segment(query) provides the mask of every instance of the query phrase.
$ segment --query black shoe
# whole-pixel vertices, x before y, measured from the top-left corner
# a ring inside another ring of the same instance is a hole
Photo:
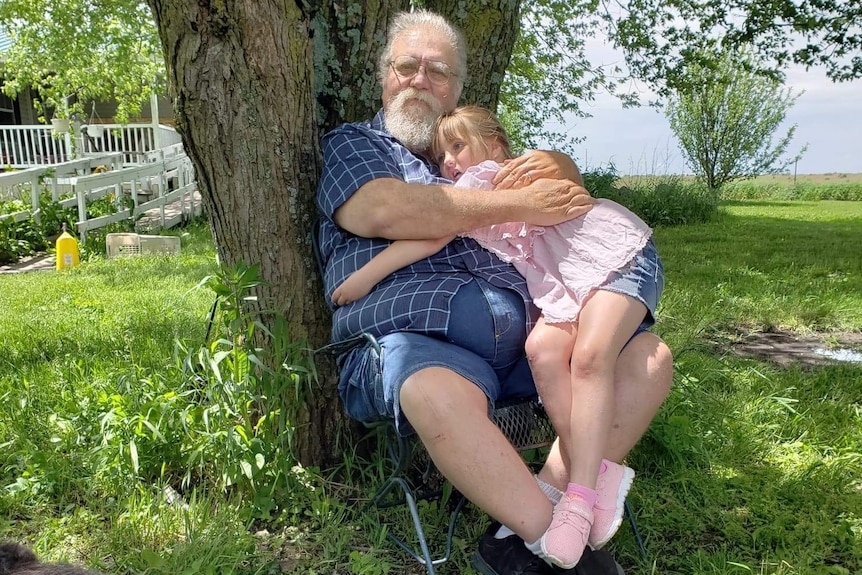
[[[502,539],[496,539],[494,536],[501,526],[499,522],[493,521],[480,540],[477,551],[473,555],[471,563],[476,571],[484,575],[624,575],[620,567],[605,550],[594,551],[587,548],[578,564],[572,569],[564,570],[553,567],[526,548],[522,539],[514,534]]]

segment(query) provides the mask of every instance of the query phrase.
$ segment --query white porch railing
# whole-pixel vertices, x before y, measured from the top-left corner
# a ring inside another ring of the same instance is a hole
[[[125,163],[142,163],[147,153],[182,142],[181,138],[172,127],[161,125],[155,131],[152,124],[92,124],[88,126],[81,126],[75,135],[65,134],[55,134],[49,125],[12,126],[8,125],[0,126],[0,159],[3,167],[7,166],[18,169],[49,165],[68,161],[77,157],[114,152],[123,152]]]
[[[24,168],[54,164],[68,161],[71,157],[71,140],[68,134],[58,135],[53,133],[51,126],[43,125],[31,125],[27,126],[0,126],[0,157],[3,167]]]
[[[40,215],[39,197],[43,186],[51,190],[53,202],[57,202],[61,196],[71,192],[71,188],[62,182],[68,178],[91,173],[96,166],[105,166],[113,170],[122,169],[122,154],[115,153],[96,156],[55,164],[49,167],[37,167],[0,174],[0,201],[20,200],[26,204],[29,200],[31,208],[12,213],[0,215],[0,220],[12,218],[17,222],[33,217],[39,223]],[[69,207],[76,204],[72,203],[64,207]]]
[[[202,207],[195,194],[197,188],[192,162],[182,151],[181,145],[176,145],[149,152],[141,164],[123,167],[123,153],[117,152],[90,157],[49,167],[38,167],[20,171],[0,174],[0,199],[30,199],[31,208],[0,216],[0,220],[11,218],[16,222],[31,218],[38,222],[40,217],[39,199],[41,190],[51,188],[53,200],[65,208],[78,207],[77,229],[81,242],[85,240],[86,232],[116,222],[126,220],[135,215],[158,209],[157,215],[148,217],[158,227],[171,227],[201,213]],[[106,216],[88,218],[87,203],[112,193],[118,199],[128,194],[134,206]],[[101,165],[109,167],[109,171],[98,174],[91,174],[92,169]],[[170,205],[176,205],[177,209],[166,210]]]

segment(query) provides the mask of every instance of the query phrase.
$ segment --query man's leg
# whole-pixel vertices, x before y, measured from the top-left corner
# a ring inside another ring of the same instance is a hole
[[[536,541],[545,531],[551,520],[552,507],[521,458],[502,433],[488,417],[488,398],[476,384],[445,368],[432,367],[418,371],[406,380],[400,390],[400,403],[402,412],[416,431],[439,470],[465,497],[529,542]]]
[[[621,462],[643,435],[670,391],[673,374],[672,355],[666,344],[654,334],[642,331],[621,351],[615,373],[614,422],[606,445],[605,458],[611,461]],[[569,478],[565,457],[560,456],[559,439],[554,445],[539,478],[564,491]]]

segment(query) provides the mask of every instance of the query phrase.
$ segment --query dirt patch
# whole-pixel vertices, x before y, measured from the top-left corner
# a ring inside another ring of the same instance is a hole
[[[833,365],[839,361],[814,350],[847,350],[862,354],[862,333],[854,332],[843,332],[823,334],[801,335],[786,331],[771,331],[773,332],[740,333],[730,345],[733,351],[742,357],[749,357],[777,364],[783,367],[801,364],[807,366]]]

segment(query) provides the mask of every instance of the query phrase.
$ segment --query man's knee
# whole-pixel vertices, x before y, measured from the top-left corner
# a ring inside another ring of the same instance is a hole
[[[402,385],[399,398],[402,411],[415,427],[415,420],[432,418],[441,421],[452,418],[464,417],[464,413],[478,411],[486,414],[488,407],[488,399],[484,391],[471,381],[450,370],[440,367],[430,367],[416,372],[407,378]]]
[[[617,365],[617,378],[621,381],[639,380],[643,383],[647,383],[662,388],[666,391],[671,388],[673,376],[673,357],[670,349],[664,341],[656,335],[650,332],[641,332],[622,350]]]

